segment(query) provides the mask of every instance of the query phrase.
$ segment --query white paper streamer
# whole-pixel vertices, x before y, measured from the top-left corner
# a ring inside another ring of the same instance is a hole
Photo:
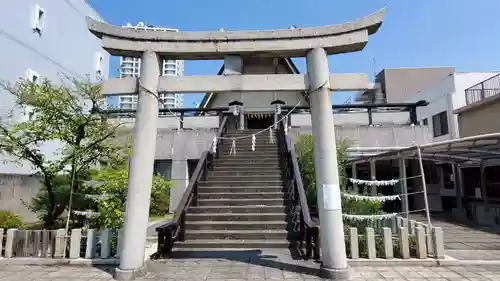
[[[217,150],[217,137],[214,137],[213,139],[212,148],[212,152],[215,154]]]
[[[386,180],[365,180],[355,179],[349,178],[349,181],[354,184],[370,186],[393,186],[399,182],[399,180],[398,179]]]
[[[390,214],[370,215],[356,215],[346,214],[342,214],[343,218],[348,220],[355,221],[373,221],[387,219],[393,218],[397,216],[399,214],[397,213],[388,213]]]
[[[78,215],[82,215],[88,217],[99,216],[100,214],[99,212],[87,211],[74,211],[76,210],[72,211],[74,214]]]
[[[102,199],[107,199],[112,197],[116,195],[110,194],[85,194],[85,197],[91,199],[97,200]]]
[[[400,196],[399,195],[379,196],[366,196],[362,195],[354,194],[343,193],[342,196],[346,198],[353,199],[357,201],[363,201],[380,202],[393,201],[397,200],[401,200]]]
[[[256,141],[256,137],[254,133],[252,136],[252,143],[251,147],[252,151],[255,151]]]
[[[236,155],[236,149],[235,138],[234,140],[233,138],[231,147],[230,151],[230,155]]]

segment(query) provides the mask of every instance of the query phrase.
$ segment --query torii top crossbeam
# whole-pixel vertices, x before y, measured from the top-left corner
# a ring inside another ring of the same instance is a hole
[[[111,55],[120,56],[132,56],[139,57],[146,50],[155,52],[162,56],[188,60],[205,59],[221,59],[229,55],[247,55],[263,57],[304,57],[307,51],[316,48],[322,48],[329,54],[334,54],[361,51],[367,43],[369,35],[376,33],[383,21],[386,11],[385,7],[375,13],[355,21],[342,24],[305,28],[274,30],[252,31],[193,32],[170,32],[147,30],[136,30],[117,27],[88,18],[88,27],[97,37],[102,38],[102,45]]]

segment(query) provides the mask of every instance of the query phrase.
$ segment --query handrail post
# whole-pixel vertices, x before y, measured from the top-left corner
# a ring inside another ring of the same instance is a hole
[[[180,115],[180,120],[179,129],[182,129],[180,130],[184,129],[184,121],[185,113],[183,110]]]
[[[373,121],[372,108],[367,108],[368,116],[368,122],[370,126],[373,125]]]

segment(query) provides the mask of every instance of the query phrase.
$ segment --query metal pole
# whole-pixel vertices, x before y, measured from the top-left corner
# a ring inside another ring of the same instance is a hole
[[[399,173],[401,189],[401,193],[403,194],[402,202],[404,215],[406,219],[409,219],[409,210],[408,193],[407,184],[406,163],[406,159],[402,158],[398,158],[399,166]],[[406,225],[406,220],[405,223]]]
[[[159,56],[155,53],[150,51],[145,51],[142,56],[142,60],[139,93],[138,98],[138,106],[134,131],[133,140],[128,179],[128,191],[125,214],[123,247],[120,258],[120,264],[116,271],[115,278],[119,280],[131,280],[134,278],[145,274],[145,269],[144,258],[148,224],[149,211],[156,143],[158,112],[158,100],[156,94],[158,87],[160,72]]]
[[[309,95],[311,107],[311,115],[312,131],[314,139],[314,152],[319,213],[321,227],[322,273],[330,279],[335,280],[349,280],[349,267],[347,262],[345,245],[338,170],[337,156],[333,114],[331,106],[328,61],[328,57],[324,49],[316,48],[308,52],[306,56],[307,73],[309,81]]]
[[[423,163],[420,146],[417,146],[417,150],[419,163],[421,175],[421,179],[423,188],[425,208],[426,213],[427,217],[428,224],[431,229],[432,229],[432,225],[431,222],[429,209],[428,202],[427,191],[425,175]]]

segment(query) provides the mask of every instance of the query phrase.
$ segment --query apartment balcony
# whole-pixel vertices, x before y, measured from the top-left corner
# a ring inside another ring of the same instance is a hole
[[[500,94],[500,74],[498,74],[473,86],[465,90],[466,100],[466,104],[468,105],[476,103],[482,101],[486,99]]]

